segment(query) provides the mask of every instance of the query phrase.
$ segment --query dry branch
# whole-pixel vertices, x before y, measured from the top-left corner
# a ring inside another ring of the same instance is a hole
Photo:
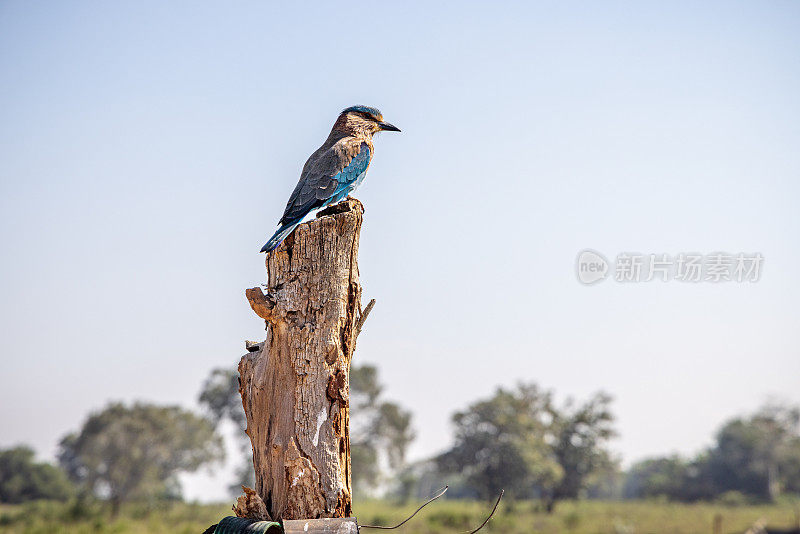
[[[375,304],[376,300],[372,298],[364,310],[359,313],[358,319],[355,327],[355,331],[356,337],[360,334],[364,324]]]
[[[367,528],[387,530],[392,530],[396,529],[400,527],[412,519],[419,512],[425,507],[432,502],[436,500],[445,494],[450,487],[446,485],[434,496],[425,502],[420,506],[409,516],[404,520],[397,524],[393,526],[371,525],[361,525],[361,528]]]

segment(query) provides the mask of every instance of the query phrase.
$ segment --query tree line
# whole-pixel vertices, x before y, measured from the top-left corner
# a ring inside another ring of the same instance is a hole
[[[356,500],[366,496],[386,495],[402,499],[419,498],[446,483],[451,486],[450,497],[489,499],[505,488],[507,498],[539,500],[544,510],[552,511],[559,500],[583,498],[630,499],[659,497],[677,501],[724,500],[729,502],[770,501],[785,493],[800,493],[800,408],[772,403],[754,413],[728,420],[716,431],[713,444],[690,459],[675,455],[644,459],[623,470],[608,446],[615,433],[611,395],[600,392],[581,402],[570,399],[557,403],[553,392],[531,383],[496,390],[490,397],[476,401],[452,415],[453,443],[446,451],[426,460],[408,464],[405,455],[415,436],[410,412],[396,403],[385,399],[375,366],[352,367],[350,380],[352,478]],[[201,414],[174,406],[112,403],[88,416],[81,428],[60,440],[57,465],[36,461],[32,449],[22,446],[0,451],[0,503],[14,503],[38,499],[103,499],[114,515],[127,500],[150,502],[182,498],[178,475],[220,462],[224,457],[221,427],[231,424],[236,430],[241,459],[232,480],[231,493],[239,492],[240,484],[253,485],[252,457],[239,395],[237,373],[232,369],[215,369],[207,378],[198,397]]]
[[[633,465],[628,471],[621,489],[623,497],[629,498],[663,496],[676,501],[692,501],[713,499],[723,497],[730,500],[747,499],[772,502],[784,493],[800,494],[800,434],[797,429],[800,419],[800,408],[776,404],[768,404],[753,414],[729,420],[716,432],[713,445],[690,459],[676,455],[646,459]]]
[[[453,416],[455,435],[453,447],[417,469],[419,478],[434,476],[457,482],[456,491],[468,496],[489,497],[503,488],[511,491],[512,498],[539,499],[544,509],[551,511],[558,500],[586,498],[621,499],[661,498],[684,502],[720,500],[735,504],[775,501],[782,494],[800,494],[800,407],[769,403],[754,413],[725,421],[715,434],[712,445],[691,458],[675,455],[643,459],[624,470],[608,448],[608,442],[615,435],[610,395],[598,393],[579,405],[570,400],[559,406],[554,404],[552,393],[531,384],[523,384],[514,389],[499,388],[491,398],[479,401]]]

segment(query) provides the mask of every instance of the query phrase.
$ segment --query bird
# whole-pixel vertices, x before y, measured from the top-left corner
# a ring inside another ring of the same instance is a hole
[[[327,139],[307,160],[302,170],[300,178],[288,201],[277,231],[262,248],[260,252],[269,252],[275,249],[302,221],[311,212],[338,202],[346,198],[363,182],[374,153],[373,136],[382,131],[401,132],[399,128],[383,120],[383,116],[379,110],[370,106],[356,105],[344,109],[337,118]]]

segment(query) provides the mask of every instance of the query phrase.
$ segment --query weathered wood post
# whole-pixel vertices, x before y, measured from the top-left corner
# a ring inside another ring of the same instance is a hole
[[[357,261],[363,207],[359,201],[350,199],[320,213],[315,220],[300,225],[284,243],[266,256],[268,279],[265,293],[258,287],[245,292],[253,310],[267,322],[267,339],[257,350],[242,357],[239,366],[241,398],[247,419],[247,433],[252,443],[256,485],[255,492],[241,498],[236,508],[237,515],[269,519],[306,519],[350,516],[352,495],[350,465],[349,410],[349,370],[358,331],[363,321],[360,304],[361,290]]]

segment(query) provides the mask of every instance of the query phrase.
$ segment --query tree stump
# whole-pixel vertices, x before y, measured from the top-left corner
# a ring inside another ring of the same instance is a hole
[[[308,519],[328,517],[347,517],[351,515],[351,495],[349,420],[349,371],[357,335],[363,320],[360,303],[361,294],[357,258],[363,207],[358,200],[348,199],[319,213],[316,219],[301,225],[276,249],[266,255],[268,279],[265,295],[260,288],[247,289],[246,294],[252,308],[267,323],[267,337],[260,349],[243,356],[239,364],[240,393],[247,420],[247,433],[252,442],[257,496],[262,500],[268,516],[259,519]],[[246,505],[251,496],[240,497],[241,509],[235,508],[237,515],[264,516],[263,505]]]

